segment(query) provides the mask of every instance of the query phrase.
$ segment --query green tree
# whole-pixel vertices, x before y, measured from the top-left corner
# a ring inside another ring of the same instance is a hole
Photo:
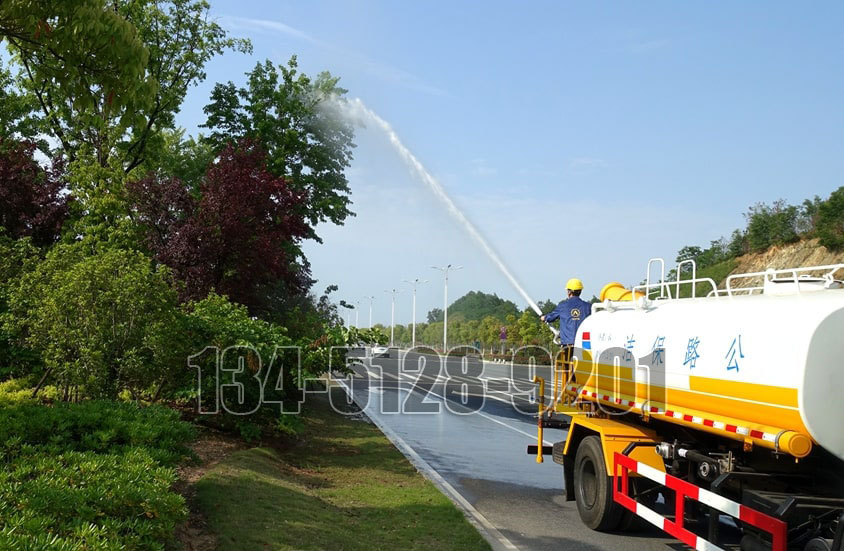
[[[821,244],[830,249],[837,250],[844,249],[844,187],[840,187],[832,193],[828,199],[819,205],[817,211],[816,232],[819,238]]]
[[[543,325],[539,318],[533,311],[525,310],[516,322],[516,329],[520,338],[522,345],[535,345],[543,343],[545,334],[542,332],[547,331],[541,326]]]
[[[280,413],[279,404],[294,395],[301,382],[296,380],[296,357],[283,355],[276,356],[277,348],[293,344],[282,327],[250,316],[245,306],[232,302],[226,297],[212,292],[203,300],[188,303],[184,307],[194,349],[191,364],[201,369],[198,391],[203,405],[209,411],[215,410],[218,397],[226,404],[225,412],[256,413],[263,421],[277,417]],[[320,346],[304,346],[302,361],[304,369],[312,368],[315,357],[326,365],[329,359]],[[236,415],[233,419],[224,419],[217,421],[225,425],[234,424],[244,433],[248,430],[256,430],[251,421]],[[238,393],[229,393],[221,389],[233,384],[240,385]],[[332,336],[340,338],[329,344],[344,344],[339,332]],[[222,370],[216,370],[214,361],[221,361]],[[194,383],[197,374],[191,373]]]
[[[799,214],[797,222],[797,231],[802,235],[808,235],[814,232],[820,207],[825,202],[816,194],[813,198],[804,200],[802,204],[799,208]]]
[[[85,0],[74,2],[24,0],[2,3],[1,20],[13,21],[5,33],[21,71],[18,84],[37,99],[45,121],[45,129],[60,142],[68,160],[87,155],[102,167],[119,165],[127,173],[144,162],[146,146],[157,137],[160,129],[171,127],[188,89],[205,79],[204,65],[213,57],[229,49],[250,51],[249,42],[227,37],[225,30],[209,17],[209,4],[203,0],[173,0],[166,2],[147,0]],[[112,156],[118,156],[117,162],[110,163]]]
[[[49,152],[49,143],[40,136],[41,128],[41,121],[37,116],[38,105],[33,96],[23,93],[15,87],[13,76],[0,59],[0,136],[10,137],[18,141],[27,139],[36,143],[40,151]]]
[[[416,322],[416,336],[417,346],[423,343],[430,344],[422,338],[424,334],[428,325],[427,323],[421,322]]]
[[[227,144],[247,138],[257,141],[267,152],[267,167],[274,175],[283,177],[308,198],[303,207],[303,214],[313,227],[326,220],[340,225],[351,214],[348,182],[344,172],[352,160],[353,126],[329,107],[334,100],[341,101],[346,91],[338,86],[339,79],[324,71],[314,79],[298,72],[295,55],[286,65],[276,66],[268,60],[258,64],[247,76],[246,87],[239,88],[232,82],[214,85],[210,102],[204,109],[208,118],[203,126],[211,131],[207,139],[217,151]],[[320,241],[313,229],[310,237]]]
[[[474,347],[475,341],[481,342],[480,333],[480,320],[468,320],[463,325],[463,342]]]
[[[421,338],[419,338],[419,328],[417,328],[417,335],[419,340],[425,344],[439,349],[442,345],[443,329],[443,321],[435,322],[427,324],[421,334]]]
[[[17,0],[13,2],[0,2],[0,39],[5,40],[20,70],[19,82],[37,103],[44,117],[44,129],[61,142],[66,152],[72,155],[78,145],[103,131],[107,120],[123,118],[123,128],[128,128],[139,107],[150,104],[155,88],[154,83],[145,76],[149,52],[137,30],[112,3],[102,0],[80,0],[72,2],[57,0]]]
[[[434,308],[427,313],[427,321],[429,324],[435,322],[442,322],[444,318],[443,310],[439,308]]]
[[[396,324],[394,330],[394,342],[397,344],[401,344],[410,343],[411,339],[411,334],[409,326],[398,324]]]
[[[699,246],[685,246],[678,251],[675,262],[679,263],[690,260],[694,260],[696,263],[703,251]],[[691,271],[691,267],[687,264],[682,266],[684,274]]]
[[[153,269],[151,260],[141,253],[111,248],[93,251],[87,243],[55,246],[36,269],[22,277],[20,284],[10,295],[11,311],[25,328],[29,345],[40,351],[48,372],[54,374],[62,384],[83,386],[89,396],[116,396],[121,389],[128,389],[135,393],[161,380],[173,367],[167,349],[172,343],[164,333],[172,334],[177,313],[175,294],[169,286],[166,268]]]
[[[480,336],[483,343],[488,346],[498,346],[500,339],[500,330],[502,322],[493,316],[490,315],[483,318],[480,322]]]
[[[773,245],[789,243],[798,239],[797,226],[799,210],[796,206],[788,205],[784,200],[777,200],[771,206],[761,202],[751,207],[745,216],[747,220],[747,240],[750,249],[754,251],[762,251]]]
[[[11,295],[20,284],[21,277],[35,269],[40,259],[37,248],[33,246],[29,238],[15,240],[9,237],[4,231],[0,230],[0,322],[0,377],[0,381],[7,376],[21,376],[33,373],[41,366],[40,357],[37,351],[26,345],[25,334],[9,306]]]
[[[744,254],[747,252],[746,247],[746,240],[744,232],[736,228],[733,232],[728,243],[726,253],[728,258],[735,258]]]

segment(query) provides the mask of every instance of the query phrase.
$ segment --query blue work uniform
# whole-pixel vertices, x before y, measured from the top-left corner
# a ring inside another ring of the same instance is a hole
[[[560,343],[563,345],[573,345],[577,331],[583,320],[591,314],[591,304],[576,296],[572,296],[558,304],[554,310],[545,315],[545,321],[549,323],[560,319]]]

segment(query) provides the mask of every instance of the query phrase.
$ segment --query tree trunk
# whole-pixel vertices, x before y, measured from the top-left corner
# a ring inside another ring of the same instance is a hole
[[[151,399],[151,403],[156,403],[159,398],[162,391],[164,387],[166,379],[166,377],[161,380],[154,394]]]
[[[32,397],[35,398],[40,390],[42,388],[51,372],[52,372],[52,368],[48,368],[42,377],[39,381],[35,389],[33,390]]]

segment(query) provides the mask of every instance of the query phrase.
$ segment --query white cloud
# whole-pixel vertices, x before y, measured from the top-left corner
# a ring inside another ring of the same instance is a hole
[[[318,39],[304,31],[276,20],[247,18],[234,16],[222,16],[219,20],[220,24],[235,30],[246,30],[256,32],[268,32],[280,34],[304,41],[329,51],[334,55],[345,59],[350,63],[366,73],[382,81],[402,87],[435,96],[443,96],[447,94],[444,90],[428,83],[419,77],[405,70],[388,65],[363,55]]]
[[[234,16],[223,16],[219,19],[219,23],[227,27],[238,30],[267,31],[279,33],[316,44],[322,44],[307,33],[279,21],[260,19],[246,18]]]

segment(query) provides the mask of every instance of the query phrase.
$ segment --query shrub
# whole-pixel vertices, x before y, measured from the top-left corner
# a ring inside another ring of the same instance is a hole
[[[6,377],[17,377],[38,371],[42,366],[38,352],[26,346],[19,326],[9,311],[9,298],[11,293],[18,285],[22,275],[32,270],[37,262],[39,254],[29,238],[14,240],[0,227],[0,380]]]
[[[59,403],[51,407],[26,403],[0,409],[0,459],[10,460],[35,447],[45,453],[59,454],[69,451],[109,453],[125,453],[142,446],[148,455],[163,465],[174,465],[189,453],[184,443],[193,437],[193,429],[190,424],[180,421],[176,411],[161,406],[140,407],[134,404],[105,401],[93,401],[76,404]]]
[[[169,540],[177,523],[186,518],[184,498],[169,490],[175,479],[175,471],[162,467],[143,449],[133,449],[122,455],[99,454],[92,452],[66,452],[55,456],[31,449],[6,464],[0,475],[0,549],[118,549],[163,550],[165,541]]]
[[[138,252],[113,249],[95,251],[91,243],[79,242],[72,245],[60,245],[53,248],[35,270],[23,276],[20,285],[10,296],[11,309],[29,334],[28,343],[40,351],[45,363],[64,385],[80,385],[87,395],[95,397],[115,397],[121,389],[127,388],[135,392],[163,379],[174,366],[171,354],[174,319],[177,313],[175,292],[168,286],[166,270],[153,269],[150,259]]]
[[[829,198],[818,206],[817,211],[815,229],[821,244],[826,247],[835,250],[844,249],[844,187],[841,187],[831,194]]]
[[[246,307],[229,301],[227,297],[211,293],[205,300],[187,304],[187,322],[195,344],[195,354],[189,361],[202,372],[197,385],[197,373],[193,372],[191,386],[200,392],[203,411],[217,411],[218,398],[225,407],[224,411],[244,413],[255,412],[264,404],[273,404],[278,413],[278,404],[287,397],[287,392],[296,387],[294,364],[279,359],[274,361],[275,347],[290,346],[294,343],[286,336],[283,327],[250,316]],[[277,384],[283,375],[283,389]],[[220,359],[222,369],[217,369],[216,363]],[[286,368],[283,373],[277,371],[282,365]]]
[[[0,549],[85,551],[118,549],[163,550],[176,525],[187,516],[183,498],[170,490],[177,476],[171,467],[188,454],[185,442],[193,436],[192,426],[179,420],[177,412],[157,406],[143,408],[133,403],[96,401],[45,406],[24,401],[0,408]],[[29,380],[0,383],[0,396],[14,396],[20,392],[31,393]]]
[[[14,405],[24,403],[35,403],[36,401],[32,396],[32,382],[26,377],[21,379],[13,379],[0,383],[0,407]]]

